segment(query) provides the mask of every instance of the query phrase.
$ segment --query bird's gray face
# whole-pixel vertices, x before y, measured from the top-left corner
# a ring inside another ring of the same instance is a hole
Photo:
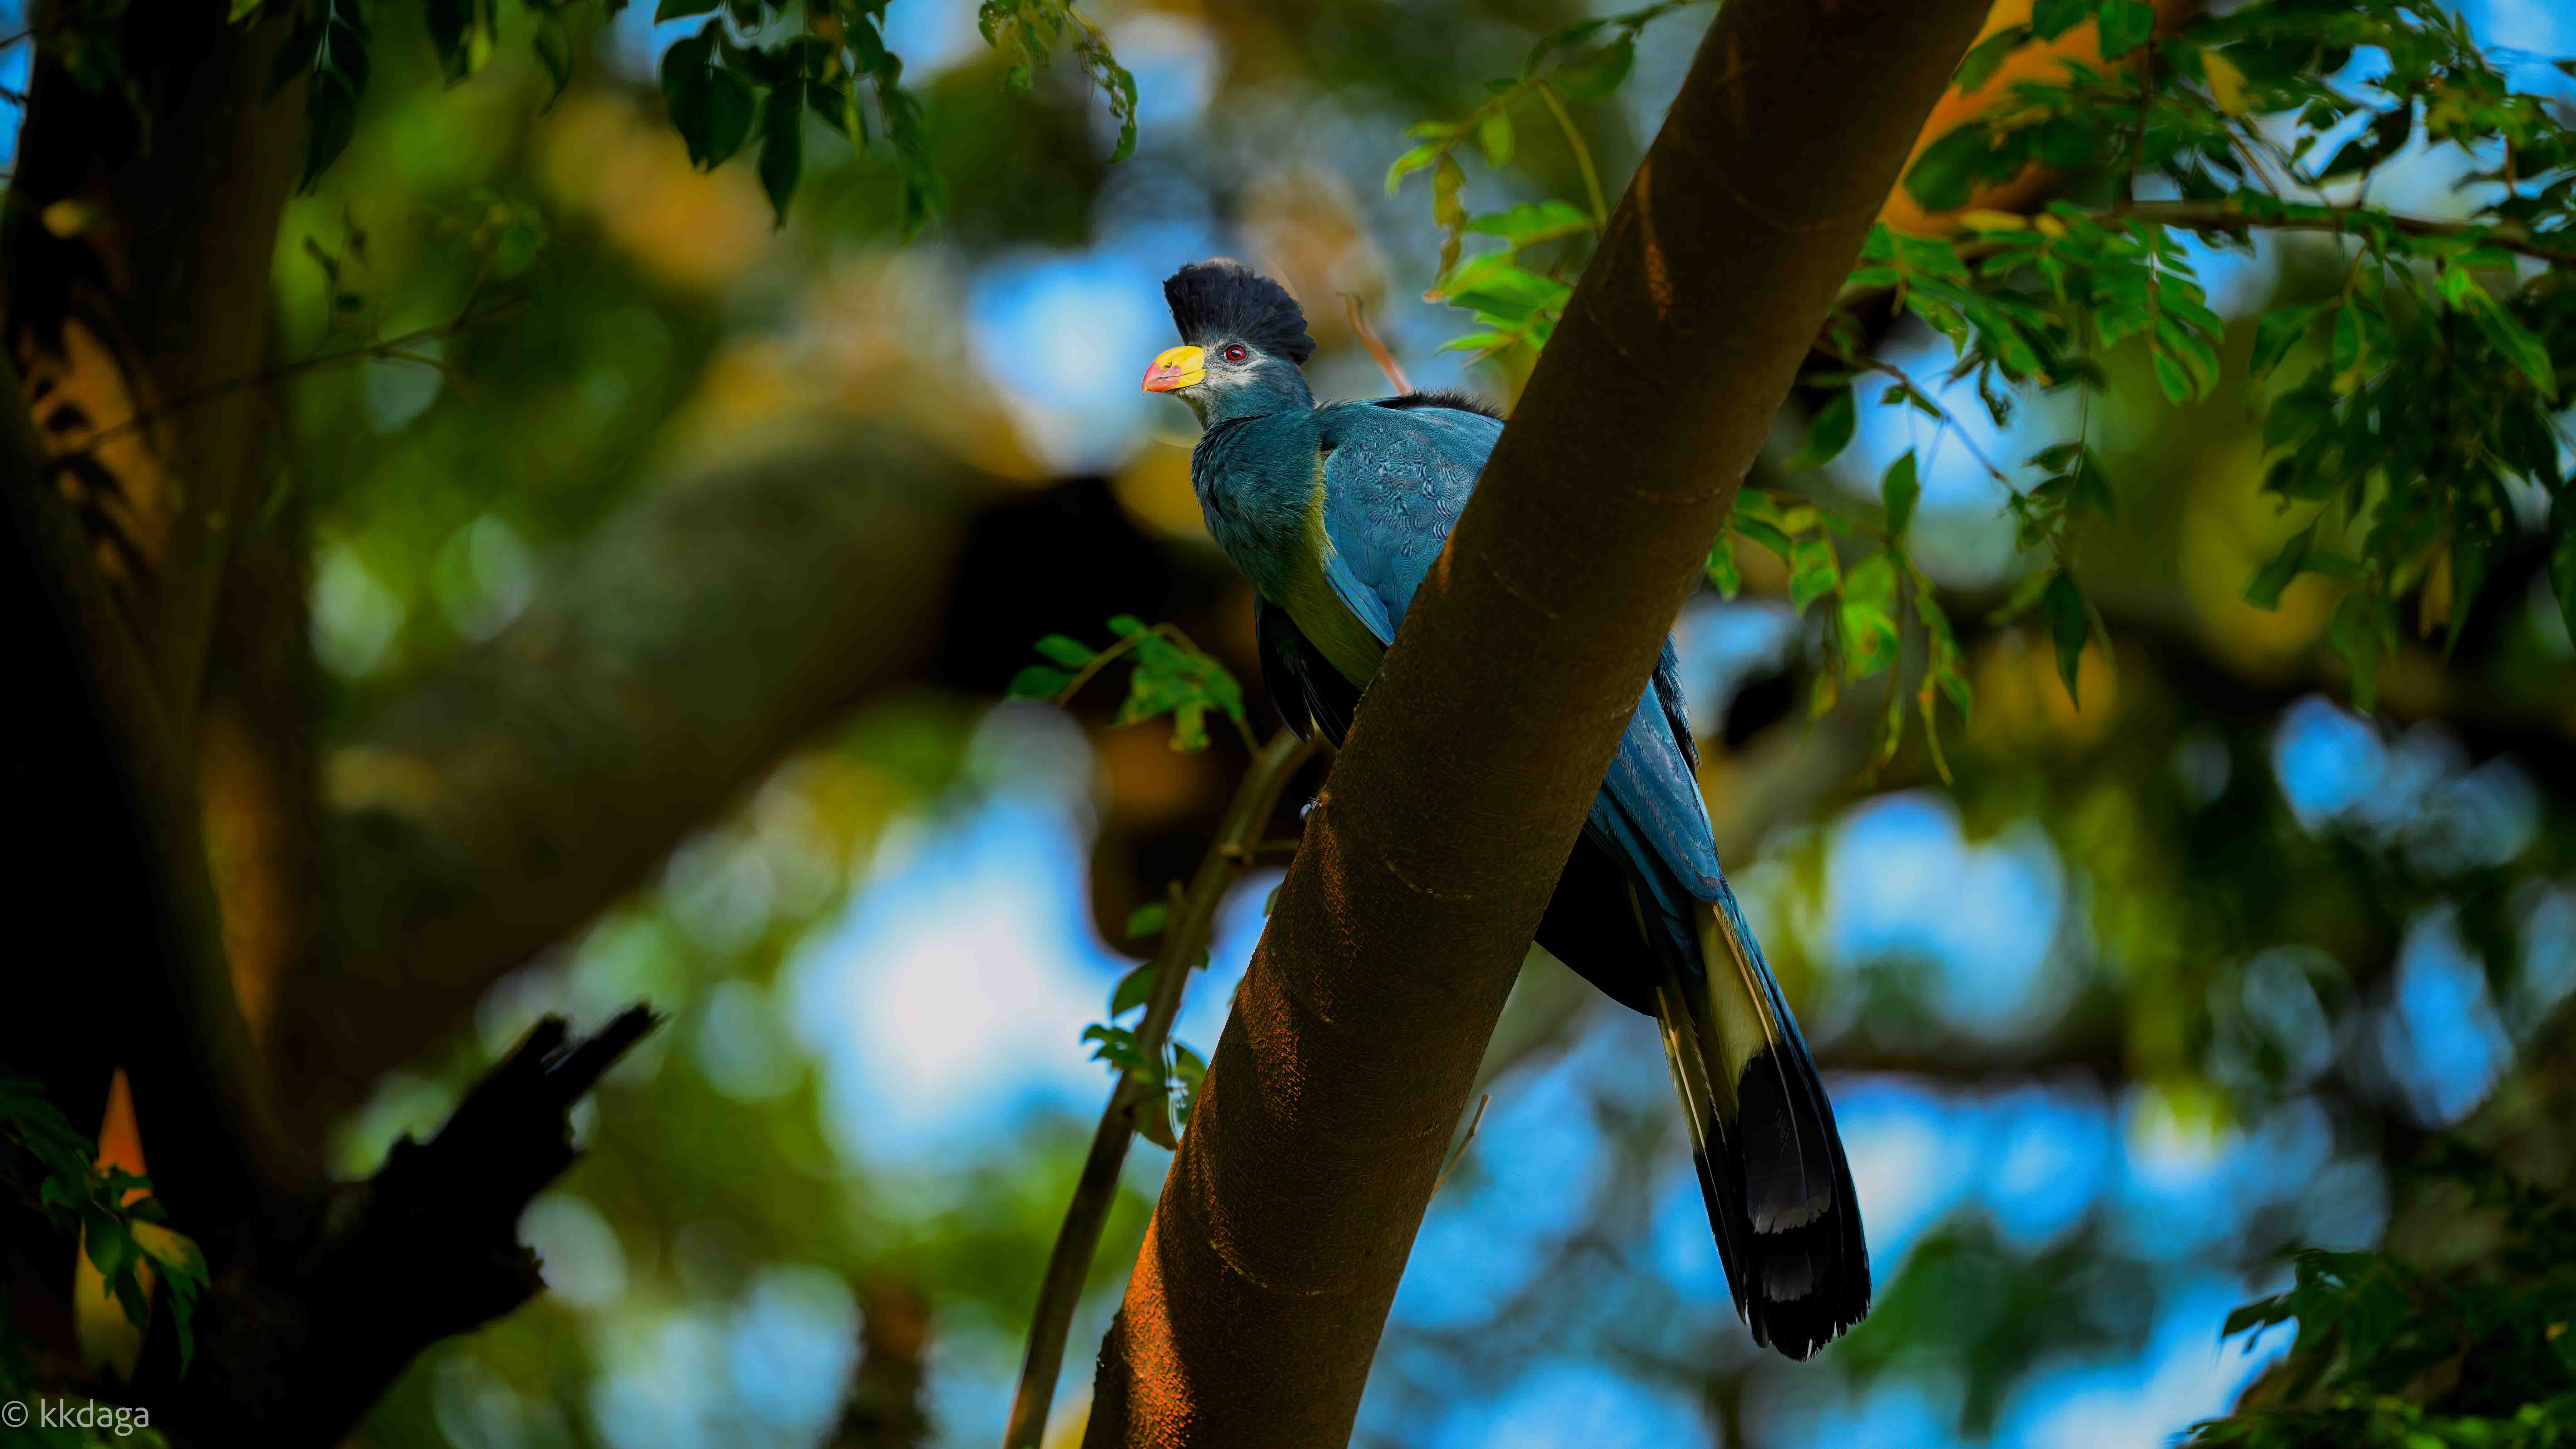
[[[1158,354],[1145,375],[1142,386],[1146,392],[1170,392],[1189,405],[1202,423],[1208,422],[1225,398],[1262,385],[1262,377],[1275,361],[1240,340],[1222,339],[1206,347],[1182,345]]]

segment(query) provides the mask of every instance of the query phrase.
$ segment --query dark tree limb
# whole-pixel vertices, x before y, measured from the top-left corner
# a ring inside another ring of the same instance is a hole
[[[422,682],[329,762],[331,807],[325,858],[330,962],[282,983],[271,1053],[280,1079],[313,1120],[358,1098],[377,1074],[438,1042],[492,982],[579,927],[756,781],[780,756],[868,695],[916,679],[936,638],[921,622],[945,607],[973,478],[898,438],[871,433],[837,445],[804,448],[663,487],[562,557],[540,598],[513,627]]]
[[[435,1137],[424,1145],[404,1136],[371,1181],[252,1227],[242,1251],[223,1264],[198,1310],[196,1365],[180,1375],[175,1336],[159,1322],[135,1393],[155,1409],[154,1422],[190,1444],[322,1449],[338,1444],[399,1373],[430,1344],[508,1314],[542,1289],[541,1264],[517,1238],[517,1222],[532,1198],[576,1159],[567,1113],[659,1018],[638,1005],[622,1012],[590,1037],[573,1038],[560,1018],[549,1017],[470,1091]]]
[[[280,11],[255,24],[231,24],[225,5],[131,7],[112,39],[135,93],[72,75],[48,47],[39,47],[5,226],[9,346],[28,379],[57,482],[82,498],[94,548],[122,562],[123,592],[178,739],[188,742],[231,542],[264,494],[272,417],[262,396],[240,389],[166,416],[120,447],[90,451],[102,430],[165,401],[262,371],[272,339],[271,284],[277,233],[303,143],[301,84],[269,94],[270,65],[292,19]]]
[[[883,1274],[866,1281],[859,1296],[862,1316],[860,1354],[840,1421],[826,1449],[920,1449],[931,1441],[932,1426],[925,1402],[927,1382],[926,1357],[931,1327],[931,1306],[920,1288],[906,1278]]]
[[[6,975],[9,1009],[0,1015],[0,1061],[38,1079],[76,1120],[98,1111],[114,1068],[124,1064],[157,1129],[151,1164],[156,1191],[186,1231],[255,1220],[312,1176],[281,1131],[226,971],[191,767],[147,657],[90,558],[83,530],[42,474],[42,453],[20,411],[0,408],[0,508],[6,511],[0,581],[14,626],[4,632],[7,674],[23,693],[0,716],[0,769],[5,769],[13,833],[29,847],[0,881],[17,932]],[[15,372],[0,361],[0,387],[16,383]]]
[[[1462,517],[1383,664],[1318,805],[1219,1047],[1101,1360],[1087,1445],[1337,1445],[1346,1442],[1389,1305],[1497,1013],[1661,641],[1912,140],[1985,13],[1979,1],[1745,0],[1722,10]]]

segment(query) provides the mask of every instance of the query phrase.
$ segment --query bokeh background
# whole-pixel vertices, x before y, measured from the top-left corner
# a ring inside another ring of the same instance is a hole
[[[1379,186],[1407,123],[1462,112],[1577,0],[1225,0],[1093,7],[1139,87],[1141,146],[1110,166],[1113,125],[1069,70],[1014,97],[960,0],[894,0],[887,27],[925,101],[953,209],[914,243],[897,243],[890,168],[813,135],[807,185],[780,229],[747,163],[698,174],[662,118],[655,59],[696,21],[656,25],[646,4],[585,32],[577,80],[557,101],[518,35],[483,76],[450,89],[406,11],[386,19],[355,144],[288,215],[275,265],[288,356],[476,319],[398,359],[316,371],[283,390],[295,464],[270,506],[302,515],[327,808],[351,818],[442,788],[401,741],[542,731],[558,701],[502,686],[547,638],[616,656],[559,676],[654,733],[639,749],[675,776],[700,768],[694,734],[758,726],[785,751],[684,830],[653,800],[635,818],[681,843],[524,965],[460,968],[459,1011],[333,1097],[336,1168],[365,1174],[549,1010],[589,1023],[640,997],[672,1015],[581,1113],[589,1156],[526,1217],[551,1290],[513,1318],[427,1354],[364,1426],[364,1444],[489,1449],[825,1444],[856,1400],[922,1406],[938,1446],[997,1443],[1037,1278],[1110,1077],[1078,1039],[1134,956],[1117,925],[1194,861],[1244,759],[1236,744],[1177,754],[1161,724],[1111,726],[1112,690],[1071,710],[996,696],[1042,632],[1102,639],[1111,612],[1179,622],[1251,681],[1249,596],[1205,538],[1187,482],[1188,415],[1135,380],[1171,336],[1158,282],[1181,262],[1230,253],[1282,275],[1310,304],[1322,395],[1384,391],[1336,297],[1357,297],[1419,385],[1508,388],[1438,348],[1464,321],[1421,299],[1438,247],[1422,195]],[[2087,655],[2078,712],[2035,632],[1975,625],[2027,566],[1969,442],[2007,463],[2065,430],[2051,403],[1941,442],[1885,409],[1827,472],[1756,480],[1858,501],[1907,446],[1928,456],[1919,550],[1968,629],[1978,707],[1949,740],[1950,786],[1915,748],[1865,774],[1874,698],[1809,722],[1810,639],[1757,554],[1743,599],[1694,598],[1676,629],[1720,844],[1834,1087],[1875,1254],[1879,1310],[1848,1342],[1803,1367],[1754,1351],[1731,1315],[1652,1030],[1546,962],[1530,967],[1497,1043],[1483,1122],[1423,1228],[1359,1423],[1366,1446],[2150,1446],[2225,1408],[2281,1340],[2220,1342],[2227,1310],[2282,1283],[2285,1243],[2372,1244],[2390,1219],[2393,1161],[2478,1106],[2576,983],[2571,647],[2535,558],[2508,566],[2450,660],[2410,642],[2374,719],[2345,707],[2318,578],[2260,612],[2241,589],[2287,531],[2257,491],[2262,452],[2240,392],[2174,409],[2137,366],[2092,417],[2120,509],[2078,552],[2117,644]],[[800,655],[777,602],[833,596],[849,560],[787,541],[815,498],[901,513],[935,605],[840,623],[902,664],[894,687],[780,686]],[[1613,180],[1628,173],[1707,20],[1689,9],[1656,25],[1625,91],[1581,116]],[[1167,1155],[1140,1142],[1076,1331],[1059,1416],[1074,1419]],[[2473,0],[2463,10],[2489,43],[2533,55],[2524,85],[2566,99],[2576,18],[2539,0]],[[2215,305],[2237,320],[2337,268],[2325,243],[2200,256]],[[1211,1047],[1277,873],[1255,873],[1230,899],[1177,1035]],[[1513,172],[1469,168],[1482,197],[1571,192],[1563,146],[1533,130]],[[2438,216],[2467,162],[2426,154],[2383,183]],[[503,311],[470,287],[500,244],[534,250]],[[1935,339],[1898,336],[1890,352],[1927,375],[1947,361]]]

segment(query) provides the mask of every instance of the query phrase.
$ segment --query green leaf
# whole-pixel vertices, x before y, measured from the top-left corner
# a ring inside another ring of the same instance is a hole
[[[1124,975],[1114,990],[1108,1014],[1114,1018],[1146,1004],[1151,995],[1158,972],[1154,963],[1148,962],[1132,969]]]
[[[2101,52],[2105,59],[2115,59],[2131,52],[2151,38],[2155,19],[2154,8],[2142,0],[2104,0],[2097,13]]]
[[[2067,690],[2070,702],[2080,706],[2078,683],[2081,655],[2089,633],[2085,603],[2082,593],[2069,574],[2061,569],[2050,577],[2041,599],[2041,610],[2053,640],[2059,672]]]
[[[1595,101],[1607,98],[1623,84],[1633,66],[1635,51],[1633,34],[1624,34],[1614,41],[1576,54],[1552,74],[1549,84],[1570,99]]]
[[[1774,553],[1786,564],[1790,559],[1792,547],[1790,538],[1773,524],[1760,519],[1739,516],[1734,522],[1735,532]]]
[[[2265,609],[2277,609],[2283,590],[2307,567],[2315,542],[2316,523],[2312,523],[2289,539],[2275,556],[2250,582],[2245,592],[2247,601]]]
[[[497,17],[493,0],[426,0],[423,17],[449,83],[457,83],[478,73],[489,60],[497,32]]]
[[[1841,453],[1853,436],[1856,419],[1856,404],[1852,389],[1847,385],[1837,391],[1812,417],[1806,443],[1785,466],[1789,472],[1808,471],[1822,466]]]
[[[1553,306],[1562,302],[1570,290],[1567,284],[1520,267],[1510,251],[1499,251],[1470,258],[1447,275],[1434,290],[1432,299],[1493,310],[1506,306],[1532,308]]]
[[[1170,1044],[1172,1059],[1172,1078],[1178,1089],[1174,1112],[1177,1123],[1186,1129],[1206,1073],[1206,1063],[1191,1049],[1176,1040]]]
[[[2031,29],[2041,39],[2053,39],[2095,14],[2094,0],[2036,0],[2032,10]]]
[[[551,80],[551,91],[542,109],[550,109],[568,87],[573,75],[574,64],[570,41],[560,15],[548,10],[539,16],[531,42],[533,50]]]
[[[1009,682],[1005,692],[1007,697],[1026,697],[1052,699],[1072,683],[1073,675],[1065,671],[1042,665],[1030,665],[1017,672]]]
[[[1139,940],[1158,934],[1166,928],[1169,915],[1169,904],[1157,901],[1138,906],[1130,913],[1125,926],[1125,937],[1129,940]]]
[[[2180,365],[2171,355],[2160,349],[2151,351],[2151,369],[2160,390],[2169,403],[2180,404],[2192,397],[2192,384]]]
[[[1830,540],[1822,535],[1812,535],[1794,540],[1789,553],[1792,605],[1802,612],[1812,603],[1834,592],[1839,583],[1839,564]]]
[[[2247,366],[2249,376],[2257,382],[2268,376],[2331,303],[2319,302],[2276,307],[2266,312],[2258,322]]]
[[[1704,571],[1711,585],[1726,599],[1734,599],[1741,590],[1741,574],[1733,549],[1734,530],[1731,524],[1721,531],[1704,564]]]
[[[720,22],[712,21],[698,34],[675,43],[664,53],[659,74],[668,119],[683,141],[692,166],[705,166],[708,140],[712,118],[712,88],[708,70]]]
[[[1898,571],[1894,554],[1880,550],[1853,568],[1843,581],[1839,620],[1846,678],[1857,679],[1873,676],[1892,666],[1897,660],[1900,638],[1896,616]]]
[[[1961,94],[1974,92],[1988,80],[2009,54],[2030,40],[2032,33],[2029,25],[2010,25],[1977,43],[1964,56],[1954,77],[1954,86]]]
[[[1886,516],[1886,530],[1891,537],[1902,535],[1909,524],[1921,491],[1915,452],[1910,448],[1890,465],[1883,476],[1881,484],[1882,503]]]
[[[1508,165],[1514,152],[1514,131],[1509,115],[1498,107],[1479,124],[1477,135],[1479,145],[1488,164],[1497,167]]]
[[[2473,319],[2491,343],[2529,378],[2543,399],[2556,401],[2557,391],[2554,365],[2548,349],[2541,339],[2526,329],[2507,310],[2490,299],[2488,305],[2471,310]]]
[[[2007,178],[2020,168],[2022,154],[1997,147],[1997,133],[1986,121],[1969,121],[1935,139],[1918,155],[1903,177],[1904,188],[1927,211],[1944,212],[1966,206],[1979,180]]]
[[[1385,178],[1385,190],[1390,197],[1398,194],[1403,178],[1413,172],[1429,168],[1443,152],[1443,143],[1435,141],[1422,143],[1402,154],[1390,165]]]
[[[1078,669],[1092,662],[1098,652],[1067,635],[1049,634],[1038,639],[1033,646],[1034,651],[1054,663],[1070,669]]]
[[[301,75],[306,81],[306,159],[299,188],[308,189],[339,155],[353,136],[357,108],[370,76],[367,32],[355,0],[319,0],[317,8],[283,45],[274,62],[270,81],[272,94]]]
[[[1132,637],[1141,635],[1147,632],[1148,628],[1140,618],[1130,614],[1118,614],[1110,617],[1106,622],[1106,626],[1112,633],[1122,637]]]
[[[789,203],[801,177],[802,157],[803,86],[792,83],[774,87],[768,94],[762,109],[762,147],[756,170],[774,209],[776,228],[785,226]]]
[[[715,68],[708,72],[708,117],[704,166],[709,169],[722,164],[739,150],[750,134],[756,107],[754,92],[746,81],[729,69]]]
[[[2264,420],[2262,434],[2265,445],[2274,448],[2291,446],[2313,434],[2329,417],[2334,403],[2334,396],[2319,381],[2284,393],[2275,399]]]
[[[1518,204],[1500,213],[1472,218],[1463,226],[1466,232],[1502,237],[1515,250],[1589,232],[1594,228],[1591,216],[1569,203],[1555,198],[1539,202]]]
[[[2252,1329],[2268,1326],[2285,1321],[2290,1315],[2286,1297],[2272,1297],[2242,1305],[2228,1314],[2222,1325],[2222,1339],[2231,1338]]]

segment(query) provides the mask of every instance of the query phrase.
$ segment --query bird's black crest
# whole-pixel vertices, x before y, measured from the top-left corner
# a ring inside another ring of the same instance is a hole
[[[1220,337],[1237,338],[1268,354],[1284,357],[1301,366],[1315,351],[1301,308],[1283,286],[1230,259],[1219,259],[1183,267],[1163,284],[1168,302],[1184,343],[1201,347]]]
[[[1447,409],[1473,413],[1500,420],[1503,416],[1495,407],[1472,394],[1459,389],[1441,389],[1432,391],[1416,391],[1381,400],[1378,406],[1400,410],[1430,408]]]

